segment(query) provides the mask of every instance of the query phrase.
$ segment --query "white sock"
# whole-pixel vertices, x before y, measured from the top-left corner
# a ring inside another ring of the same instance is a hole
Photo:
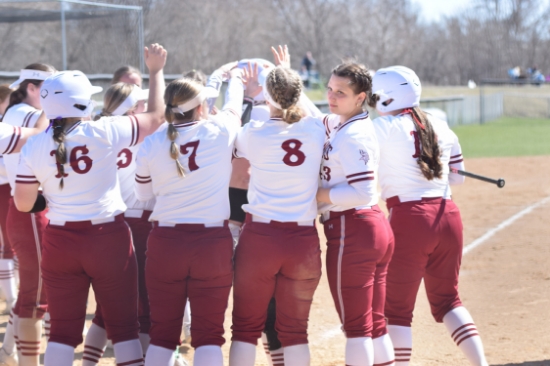
[[[2,347],[7,354],[10,355],[14,354],[17,350],[16,345],[14,334],[15,323],[18,316],[13,313],[13,310],[10,315],[8,324],[6,328],[4,339]]]
[[[229,366],[255,366],[256,345],[250,343],[238,341],[233,341],[230,348],[229,361]]]
[[[345,358],[345,362],[347,366],[373,366],[373,361],[374,355],[372,337],[359,337],[357,338],[348,338],[346,342]],[[285,354],[285,360],[287,359]]]
[[[17,289],[15,281],[14,272],[14,263],[12,259],[0,259],[0,286],[4,295],[7,304],[9,304],[11,311],[11,306],[13,306],[17,296]]]
[[[49,312],[46,312],[44,315],[43,324],[44,332],[44,336],[45,336],[48,341],[50,337],[51,325],[51,317]]]
[[[412,331],[411,327],[400,326],[392,325],[387,326],[391,340],[393,344],[395,357],[395,366],[407,366],[409,365],[412,353]]]
[[[143,354],[140,343],[138,339],[128,340],[130,341],[119,342],[113,345],[115,355],[115,359],[117,364],[123,364],[126,366],[143,366]]]
[[[223,366],[223,357],[221,347],[212,345],[207,345],[205,346],[201,346],[196,348],[194,356],[193,366]]]
[[[13,259],[14,267],[14,276],[16,287],[17,288],[18,288],[20,284],[19,267],[19,262],[17,257],[15,255]]]
[[[44,366],[72,366],[73,362],[74,354],[74,348],[67,345],[54,342],[48,342],[44,358]]]
[[[106,330],[93,322],[87,333],[84,344],[84,350],[82,360],[82,366],[95,366],[97,365],[105,350],[106,346],[108,340]]]
[[[40,319],[30,318],[19,318],[18,325],[18,331],[19,348],[18,357],[20,366],[39,366],[40,346],[40,342],[42,334],[42,322]]]
[[[310,366],[310,354],[308,344],[301,344],[287,347],[283,347],[284,356],[284,360],[286,360],[285,366]]]
[[[485,358],[483,345],[473,320],[467,309],[461,306],[450,311],[444,316],[443,321],[453,340],[466,356],[472,365],[479,366],[487,366],[488,364]]]
[[[145,356],[150,343],[150,338],[149,334],[143,333],[139,333],[139,342],[140,342],[143,354],[144,358]]]
[[[382,336],[374,339],[373,338],[374,360],[374,366],[390,366],[395,365],[395,361],[394,350],[392,342],[388,333]]]
[[[148,348],[145,360],[145,366],[173,366],[175,361],[175,355],[174,351],[166,348],[154,345],[150,345]]]

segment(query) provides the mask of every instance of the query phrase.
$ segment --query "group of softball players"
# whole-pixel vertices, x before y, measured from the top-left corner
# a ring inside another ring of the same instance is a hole
[[[316,223],[318,216],[327,239],[325,272],[346,339],[345,364],[351,366],[409,365],[412,352],[412,316],[419,285],[424,280],[434,320],[444,323],[455,342],[473,365],[487,366],[481,341],[473,321],[458,296],[458,279],[462,250],[462,222],[448,186],[464,182],[460,175],[450,174],[450,167],[464,169],[459,140],[446,124],[420,109],[421,84],[414,71],[402,66],[386,67],[373,73],[360,64],[348,61],[334,67],[326,88],[330,114],[324,114],[305,96],[300,75],[291,69],[288,47],[272,48],[274,63],[257,58],[223,65],[206,80],[195,70],[165,86],[163,71],[168,52],[155,43],[144,50],[149,76],[149,90],[143,90],[140,72],[130,67],[119,68],[104,95],[103,109],[94,116],[93,94],[100,92],[81,71],[57,71],[49,65],[36,63],[23,68],[18,82],[0,89],[0,214],[0,284],[11,316],[0,352],[0,365],[38,366],[43,317],[49,330],[44,365],[50,366],[72,365],[75,347],[82,343],[89,286],[93,288],[98,307],[84,343],[83,366],[97,365],[110,339],[118,366],[169,366],[185,364],[178,352],[185,314],[191,308],[190,338],[196,366],[223,366],[224,317],[233,288],[232,340],[229,357],[229,366],[254,366],[258,339],[262,337],[270,366],[310,366],[307,328],[310,309],[322,273],[321,248]],[[222,107],[214,107],[224,81],[229,82]],[[378,183],[390,213],[388,220],[379,205]],[[371,121],[366,106],[376,109],[380,117]],[[19,285],[15,279],[15,263],[19,264]]]

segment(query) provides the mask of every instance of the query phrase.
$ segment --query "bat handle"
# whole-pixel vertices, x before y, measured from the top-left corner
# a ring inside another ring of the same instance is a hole
[[[500,177],[497,181],[496,185],[500,188],[503,188],[505,185],[505,180],[501,178]]]

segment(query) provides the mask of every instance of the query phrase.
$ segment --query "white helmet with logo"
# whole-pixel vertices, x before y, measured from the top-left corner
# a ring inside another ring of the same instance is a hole
[[[406,108],[413,108],[419,106],[420,102],[421,90],[422,90],[420,80],[414,71],[404,66],[391,66],[393,67],[383,68],[378,70],[373,77],[373,94],[377,94],[380,98],[376,107],[378,111],[386,113]]]
[[[82,118],[90,116],[94,107],[94,103],[91,97],[93,94],[101,92],[103,88],[96,86],[92,86],[85,74],[77,70],[72,71],[65,71],[59,72],[47,78],[42,84],[40,94],[42,107],[48,119],[67,118]]]

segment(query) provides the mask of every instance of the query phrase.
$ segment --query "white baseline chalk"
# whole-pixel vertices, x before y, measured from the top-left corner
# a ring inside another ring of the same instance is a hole
[[[550,197],[546,197],[540,201],[528,207],[502,222],[497,226],[493,228],[488,231],[483,235],[471,243],[467,246],[463,248],[463,255],[465,255],[477,247],[482,244],[501,230],[507,227],[522,217],[528,214],[537,208],[543,205],[547,202],[550,201]]]

